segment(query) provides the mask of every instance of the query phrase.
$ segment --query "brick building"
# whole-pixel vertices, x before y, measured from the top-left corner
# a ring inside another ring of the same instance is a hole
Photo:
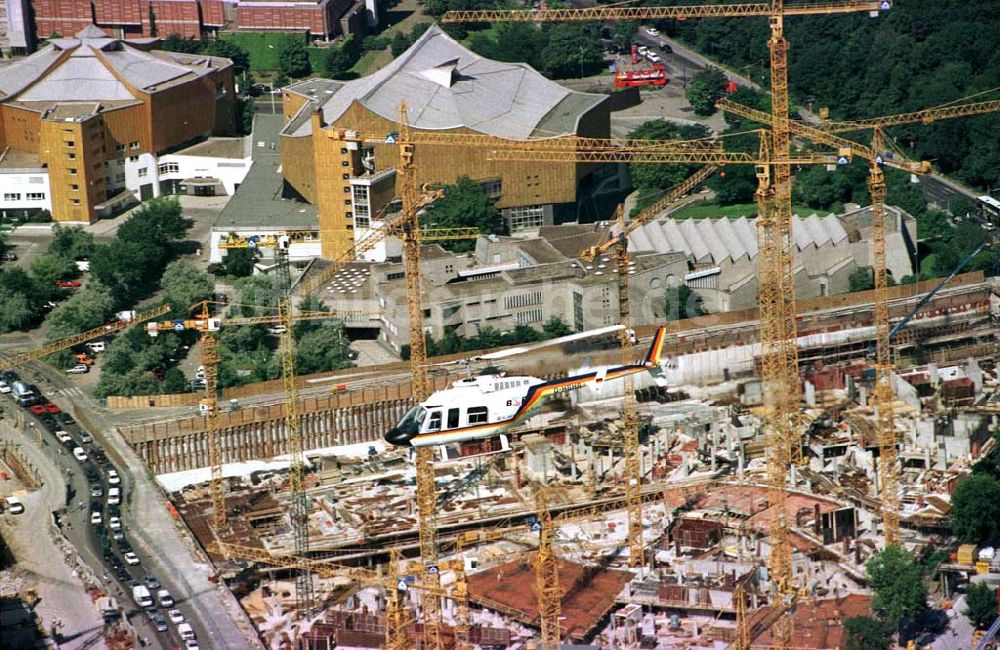
[[[93,23],[120,38],[178,35],[197,38],[227,27],[239,30],[257,31],[306,32],[312,37],[326,39],[363,30],[367,21],[365,0],[31,0],[35,17],[36,32],[39,38],[48,38],[55,33],[62,35],[72,34]]]
[[[234,85],[232,63],[227,59],[152,50],[155,39],[124,41],[110,38],[92,24],[77,33],[75,38],[58,38],[35,53],[0,70],[0,213],[48,209],[57,221],[89,222],[114,209],[115,202],[136,195],[144,199],[161,193],[153,184],[157,176],[157,156],[215,133],[230,134],[234,127]]]

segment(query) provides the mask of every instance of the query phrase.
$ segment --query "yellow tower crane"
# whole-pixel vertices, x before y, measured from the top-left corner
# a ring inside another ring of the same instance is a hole
[[[940,120],[985,114],[1000,111],[1000,100],[968,102],[961,99],[945,105],[916,111],[851,122],[826,122],[814,126],[795,121],[789,122],[791,133],[817,143],[850,149],[869,161],[868,187],[871,198],[874,296],[876,343],[875,349],[876,381],[873,398],[879,454],[879,491],[883,520],[883,529],[886,545],[897,545],[899,541],[899,497],[898,436],[895,427],[893,406],[892,373],[893,369],[888,304],[888,272],[886,262],[885,217],[885,202],[886,188],[883,167],[890,166],[915,174],[926,174],[932,171],[927,161],[915,162],[896,157],[886,150],[883,129],[889,126],[921,122],[927,124]],[[719,108],[764,124],[770,124],[771,115],[727,100],[718,103]],[[867,147],[834,134],[868,129],[872,131],[871,146]]]
[[[561,646],[561,632],[559,620],[561,612],[561,600],[562,592],[559,576],[558,560],[553,549],[553,539],[555,534],[549,509],[546,500],[545,489],[538,489],[536,493],[536,503],[537,515],[540,527],[539,534],[539,545],[535,560],[536,582],[536,595],[539,605],[541,637],[541,650],[558,650]]]
[[[638,214],[625,225],[623,205],[618,206],[616,235],[606,243],[588,249],[581,257],[588,262],[613,248],[617,272],[620,322],[624,327],[621,333],[622,366],[632,363],[631,354],[633,339],[630,310],[629,289],[630,262],[627,247],[627,235],[653,218],[669,205],[691,191],[714,173],[718,167],[712,165],[706,165]],[[634,377],[628,374],[623,380],[623,412],[621,424],[624,440],[625,472],[625,486],[628,520],[629,565],[637,568],[644,564],[644,544],[642,536],[642,502],[641,487],[642,479],[637,410],[634,389]]]
[[[792,583],[791,548],[786,517],[785,487],[791,465],[801,462],[801,433],[799,424],[797,338],[794,288],[791,190],[790,139],[787,65],[788,43],[784,35],[783,21],[786,15],[834,14],[864,11],[877,13],[891,4],[887,0],[875,1],[849,0],[834,2],[786,4],[783,0],[769,2],[723,5],[648,7],[598,7],[579,10],[469,11],[447,12],[443,18],[444,22],[472,22],[677,19],[746,16],[767,16],[770,24],[769,48],[772,98],[772,125],[767,150],[771,162],[758,166],[758,296],[761,330],[761,363],[765,405],[765,424],[768,454],[768,480],[778,514],[770,531],[774,541],[770,567],[778,598],[794,599],[795,589]],[[791,640],[791,617],[783,616],[777,627],[778,647],[786,647]]]

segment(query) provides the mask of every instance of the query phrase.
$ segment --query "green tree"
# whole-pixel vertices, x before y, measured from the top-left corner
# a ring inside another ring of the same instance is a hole
[[[287,35],[277,44],[278,69],[280,74],[292,78],[300,78],[308,75],[311,71],[308,53],[303,37],[296,35]]]
[[[997,595],[993,588],[987,583],[971,583],[966,590],[966,614],[975,627],[982,629],[988,628],[998,616],[997,609]]]
[[[611,39],[615,47],[620,51],[629,51],[634,37],[639,27],[638,21],[630,20],[620,20],[614,22],[611,33]]]
[[[204,46],[202,41],[189,37],[185,38],[177,34],[172,34],[161,41],[159,47],[164,50],[192,54],[201,52]]]
[[[242,74],[250,69],[250,59],[248,51],[236,42],[229,40],[216,38],[207,41],[203,41],[201,52],[207,55],[230,59],[233,63],[233,70],[236,75]]]
[[[555,315],[543,324],[542,328],[545,338],[556,338],[568,335],[573,333],[572,329],[560,318]]]
[[[50,253],[46,253],[32,261],[31,268],[31,273],[37,280],[41,286],[54,286],[55,282],[73,276],[76,271],[76,267],[71,259]]]
[[[258,252],[252,249],[247,248],[243,249],[228,249],[222,263],[222,267],[223,271],[226,275],[238,278],[245,277],[253,274],[254,268],[258,258]]]
[[[665,303],[665,319],[671,321],[697,317],[704,314],[700,296],[686,285],[667,287]]]
[[[497,60],[511,62],[523,62],[537,69],[543,69],[542,60],[542,51],[546,45],[545,37],[541,29],[530,23],[501,23],[495,27],[496,46],[493,58]]]
[[[886,650],[891,647],[892,637],[892,632],[891,628],[879,620],[869,617],[861,616],[846,619],[844,623],[845,633],[845,650]]]
[[[239,310],[240,314],[245,317],[260,315],[272,315],[276,313],[278,298],[275,277],[263,275],[255,275],[238,279],[234,284],[237,291],[237,301],[241,306]]]
[[[993,539],[1000,535],[1000,480],[987,473],[975,473],[958,484],[952,496],[951,518],[952,532],[962,541],[970,543],[978,543]]]
[[[727,82],[725,75],[719,68],[709,67],[694,74],[685,92],[685,96],[697,115],[706,116],[712,115],[716,111],[715,104],[724,95]]]
[[[0,287],[0,305],[4,305],[0,312],[0,332],[8,332],[24,328],[34,320],[36,313],[31,307],[28,296],[23,293],[14,292],[4,287]]]
[[[156,24],[156,16],[152,4],[150,4],[148,8],[148,19],[150,36],[154,37],[158,36],[158,32]]]
[[[177,260],[168,264],[162,274],[161,285],[175,312],[182,314],[187,314],[194,303],[204,300],[210,297],[214,290],[214,282],[207,274],[199,270],[191,263],[185,260]]]
[[[163,393],[168,394],[181,393],[188,392],[190,387],[188,380],[180,369],[172,367],[165,370],[161,388]]]
[[[360,48],[357,37],[352,35],[339,47],[332,47],[326,50],[323,61],[324,68],[323,72],[326,77],[333,79],[340,79],[345,77],[353,65],[357,62],[360,52]]]
[[[873,271],[872,267],[866,266],[864,267],[859,267],[852,272],[848,277],[849,289],[850,292],[865,291],[873,289],[874,285]]]
[[[343,323],[325,323],[304,333],[296,344],[296,374],[309,374],[345,368],[353,366],[346,356],[349,350],[349,341],[344,333]]]
[[[80,226],[68,227],[58,223],[53,225],[52,230],[54,237],[48,248],[49,253],[63,257],[71,261],[87,258],[93,253],[94,245],[94,239],[92,234],[83,230]]]
[[[145,291],[151,290],[157,270],[162,268],[165,252],[161,247],[145,242],[129,242],[116,239],[107,244],[97,246],[91,260],[91,273],[96,280],[111,289],[121,305],[131,305]]]
[[[410,40],[406,35],[401,32],[397,31],[393,36],[390,42],[391,53],[394,58],[399,56],[409,48],[411,44]]]
[[[543,72],[555,78],[576,78],[595,73],[603,67],[604,53],[595,29],[589,25],[570,23],[552,23],[544,33],[546,43],[540,54],[540,61]]]
[[[461,176],[454,185],[448,187],[445,197],[438,201],[429,208],[423,217],[425,225],[432,228],[463,227],[477,228],[480,232],[486,234],[502,232],[502,218],[492,199],[481,186],[466,176]],[[466,252],[474,249],[475,240],[460,240],[452,242],[443,242],[442,246],[454,252]]]
[[[872,610],[895,629],[904,618],[912,619],[926,608],[927,590],[923,580],[921,568],[912,555],[898,546],[889,546],[869,559],[866,565],[866,574],[873,593]]]
[[[641,192],[637,208],[641,209],[659,198],[661,192],[675,186],[692,174],[697,167],[683,164],[673,165],[646,163],[631,163],[628,168],[633,184]],[[629,133],[628,137],[632,139],[653,140],[689,140],[707,137],[711,134],[706,128],[699,125],[684,125],[659,119],[655,119],[644,123]]]
[[[51,312],[45,321],[45,332],[47,340],[51,341],[67,337],[99,326],[108,321],[115,311],[115,301],[109,288],[96,281],[92,281]]]

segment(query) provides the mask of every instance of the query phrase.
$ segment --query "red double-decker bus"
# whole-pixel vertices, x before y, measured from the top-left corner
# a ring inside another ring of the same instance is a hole
[[[620,88],[624,87],[643,86],[664,86],[667,82],[666,68],[662,65],[652,65],[654,66],[628,71],[615,71],[614,86]]]

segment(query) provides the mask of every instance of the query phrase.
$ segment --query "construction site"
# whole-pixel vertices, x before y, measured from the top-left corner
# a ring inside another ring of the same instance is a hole
[[[117,431],[168,496],[170,514],[212,568],[212,579],[235,595],[264,647],[277,649],[696,648],[844,648],[846,620],[874,610],[866,563],[882,550],[894,546],[917,558],[948,550],[931,579],[929,600],[946,610],[957,588],[979,577],[1000,582],[1000,556],[991,547],[959,546],[950,528],[951,495],[981,460],[995,453],[1000,429],[1000,279],[963,269],[982,244],[945,277],[896,285],[886,271],[886,166],[919,176],[931,173],[930,164],[907,159],[882,132],[889,127],[996,112],[1000,101],[969,101],[858,122],[806,122],[790,119],[784,19],[807,14],[885,13],[892,3],[866,0],[787,4],[777,1],[755,4],[447,12],[442,23],[695,19],[730,16],[769,19],[771,112],[766,114],[725,99],[719,108],[761,124],[758,152],[730,151],[721,137],[672,142],[580,137],[514,140],[487,135],[410,130],[414,111],[400,101],[392,136],[335,128],[316,129],[341,167],[359,166],[366,144],[394,148],[397,198],[371,220],[381,223],[331,258],[297,267],[289,261],[290,237],[222,237],[220,249],[267,249],[280,293],[275,314],[246,317],[204,301],[187,320],[158,321],[167,308],[132,315],[115,330],[142,322],[147,333],[197,331],[202,390],[184,405],[186,414],[119,425]],[[607,239],[584,250],[574,264],[616,277],[616,322],[597,333],[614,345],[590,345],[581,331],[535,345],[427,358],[422,260],[432,242],[480,237],[475,228],[434,228],[421,221],[421,212],[444,195],[439,186],[417,182],[422,151],[481,150],[483,160],[546,163],[632,162],[701,165],[693,175],[630,217],[620,206]],[[727,165],[751,165],[756,172],[756,308],[634,327],[629,282],[638,267],[628,237]],[[299,308],[305,298],[332,286],[361,287],[375,263],[364,257],[392,237],[401,244],[407,312],[409,360],[296,377],[294,328],[299,321],[338,317]],[[804,263],[796,249],[791,198],[792,170],[809,165],[836,166],[848,158],[868,161],[873,289],[796,301],[796,272]],[[269,325],[280,339],[281,379],[219,390],[219,330],[242,325]],[[107,326],[17,356],[9,364],[26,363],[109,333]],[[170,406],[145,397],[123,408]],[[1000,619],[975,647],[983,650],[1000,629]]]
[[[768,16],[772,111],[766,115],[727,101],[722,108],[765,124],[758,155],[730,152],[716,139],[674,143],[573,138],[520,143],[479,135],[410,133],[406,103],[400,106],[393,146],[398,148],[401,209],[338,258],[294,278],[289,271],[287,241],[224,241],[222,247],[271,247],[287,288],[271,321],[282,326],[282,380],[237,394],[244,407],[224,413],[216,388],[214,331],[238,322],[205,311],[183,326],[200,331],[206,383],[201,415],[120,427],[120,432],[169,493],[174,507],[270,648],[510,648],[609,647],[682,648],[843,648],[845,620],[873,609],[864,565],[876,552],[894,545],[917,557],[952,544],[948,523],[951,492],[995,446],[1000,400],[996,364],[1000,285],[974,272],[890,288],[886,271],[884,166],[924,175],[930,167],[890,153],[882,128],[994,111],[996,102],[968,103],[860,122],[810,125],[789,120],[784,17],[808,13],[885,12],[890,3],[850,1],[817,5],[724,5],[446,13],[444,22],[547,21]],[[418,213],[441,195],[431,187],[417,187],[416,170],[423,148],[475,145],[491,160],[688,162],[706,165],[649,209],[617,222],[617,236],[584,252],[582,262],[602,261],[617,273],[620,351],[562,346],[525,353],[426,359],[420,259],[422,243],[477,236],[463,229],[422,229]],[[627,250],[629,233],[726,164],[752,164],[757,171],[758,308],[631,329],[628,281],[635,263]],[[294,299],[320,289],[350,266],[358,277],[367,271],[356,260],[391,235],[402,240],[411,342],[409,361],[307,378],[294,376],[292,326],[301,317]],[[836,163],[844,156],[869,160],[874,290],[795,302],[791,202],[791,166]],[[439,445],[387,445],[382,438],[437,391],[444,395],[502,357],[486,387],[529,376],[554,389],[552,399],[497,435]],[[945,603],[951,588],[977,574],[1000,573],[994,554],[965,550],[941,565],[931,597]],[[644,372],[604,383],[604,376],[635,365],[650,340],[664,351]],[[379,135],[331,130],[346,157]],[[835,134],[866,132],[870,147]],[[571,392],[557,387],[566,378],[585,377]]]

